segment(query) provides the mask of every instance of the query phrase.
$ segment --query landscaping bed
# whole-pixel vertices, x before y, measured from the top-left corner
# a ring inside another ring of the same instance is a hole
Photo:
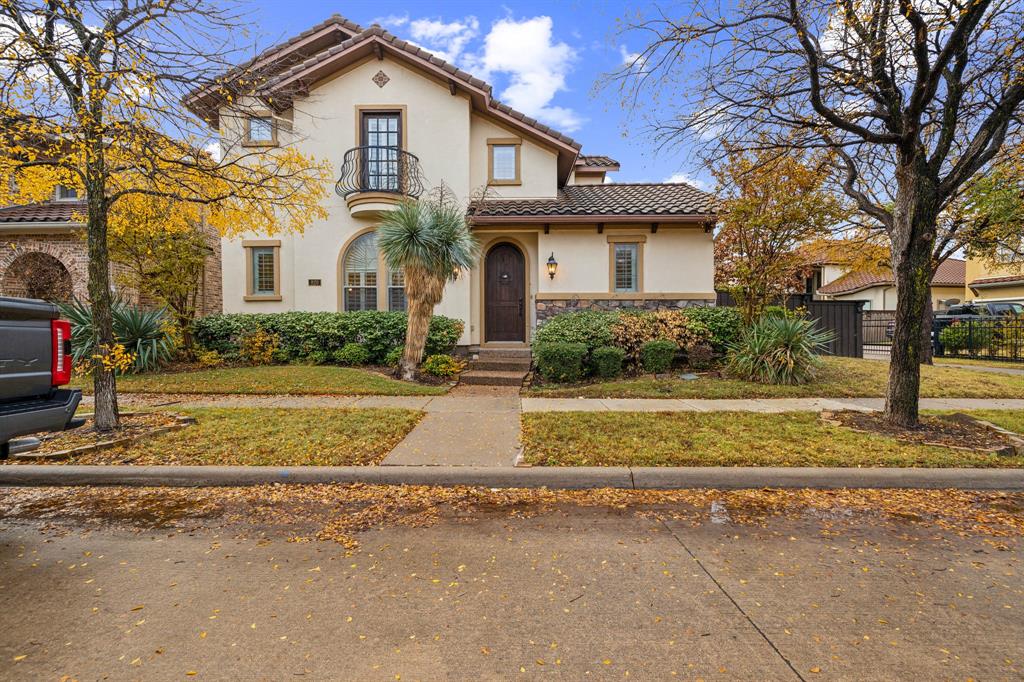
[[[544,466],[769,466],[906,467],[1024,467],[1024,456],[1002,456],[957,450],[948,447],[902,442],[888,435],[856,432],[846,427],[823,423],[815,412],[771,414],[732,412],[617,413],[613,412],[554,412],[546,413],[527,413],[522,416],[525,463]]]
[[[697,373],[696,380],[681,379],[682,371],[658,378],[651,375],[607,381],[572,384],[535,384],[528,389],[528,395],[547,397],[618,398],[696,398],[719,399],[812,397],[838,398],[881,397],[885,395],[889,366],[883,362],[853,358],[825,357],[823,367],[814,381],[798,385],[780,385],[756,383],[723,377],[719,371]],[[1020,376],[978,372],[961,368],[937,366],[922,366],[921,398],[1024,398],[1024,383]]]
[[[68,459],[79,459],[89,454],[139,441],[191,425],[193,421],[191,417],[185,417],[165,412],[122,413],[119,428],[112,431],[96,431],[91,414],[87,416],[85,424],[75,429],[57,432],[47,433],[37,436],[41,442],[39,447],[30,451],[14,455],[10,460],[0,460],[0,463],[42,463],[47,460]]]
[[[962,413],[954,413],[920,417],[919,427],[909,429],[895,426],[885,421],[883,414],[876,412],[843,411],[839,412],[822,412],[820,416],[823,422],[842,426],[863,433],[879,434],[894,438],[901,442],[964,449],[979,452],[990,452],[994,454],[1024,455],[1024,437],[1014,437],[1002,429],[992,428],[972,416]]]
[[[441,395],[447,392],[448,384],[430,385],[400,381],[373,370],[325,365],[321,366],[299,365],[268,365],[248,367],[229,367],[197,370],[123,375],[117,378],[118,391],[126,393],[228,394],[283,395]],[[92,393],[92,381],[87,378],[76,378],[74,385],[87,393]]]
[[[97,451],[78,454],[53,464],[113,465],[118,464],[145,465],[241,465],[264,466],[326,465],[375,465],[416,426],[424,413],[413,410],[383,408],[377,409],[325,408],[321,409],[215,408],[198,408],[181,411],[196,422],[186,430],[166,433],[132,443]],[[156,421],[173,419],[173,415],[156,412],[146,417]]]

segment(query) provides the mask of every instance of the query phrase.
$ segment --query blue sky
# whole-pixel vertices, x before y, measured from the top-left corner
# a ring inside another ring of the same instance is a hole
[[[581,141],[584,153],[606,154],[620,161],[623,169],[610,177],[621,182],[684,180],[707,188],[714,184],[700,166],[680,150],[658,152],[636,119],[631,136],[622,134],[631,120],[620,106],[615,88],[595,91],[595,84],[603,74],[616,69],[630,52],[641,46],[620,42],[614,31],[631,9],[625,3],[602,0],[528,0],[491,4],[486,2],[390,0],[326,2],[322,0],[253,0],[253,18],[260,46],[265,47],[294,35],[337,13],[365,27],[376,21],[402,39],[410,40],[491,83],[499,99]]]

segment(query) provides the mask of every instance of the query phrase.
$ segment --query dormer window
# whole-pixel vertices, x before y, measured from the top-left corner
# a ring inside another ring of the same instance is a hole
[[[58,185],[56,189],[56,195],[55,197],[57,201],[77,201],[79,198],[79,191],[75,188],[62,185]]]
[[[495,185],[521,185],[520,168],[520,156],[521,140],[517,138],[493,138],[488,140],[488,166],[489,170],[488,184]]]
[[[252,116],[247,119],[246,144],[268,146],[277,144],[275,123],[271,115],[260,115],[258,116]]]

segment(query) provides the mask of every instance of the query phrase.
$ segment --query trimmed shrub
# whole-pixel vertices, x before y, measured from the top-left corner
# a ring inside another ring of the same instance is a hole
[[[979,351],[987,348],[992,345],[994,322],[985,320],[977,322],[971,321],[957,321],[943,328],[939,334],[939,341],[945,352],[956,354],[962,351]]]
[[[329,355],[341,349],[348,343],[359,343],[367,349],[370,363],[382,364],[390,350],[404,345],[407,320],[406,313],[393,311],[313,312],[294,311],[285,313],[237,314],[212,315],[197,320],[192,324],[196,340],[202,347],[228,356],[237,354],[240,337],[249,330],[259,328],[278,336],[281,348],[289,359],[305,359],[320,350]],[[437,354],[451,350],[463,332],[463,323],[459,320],[435,315],[431,320],[425,348],[425,354]]]
[[[420,369],[423,372],[430,375],[443,378],[450,378],[458,375],[465,367],[466,363],[448,354],[435,354],[427,357],[421,364]]]
[[[706,326],[709,332],[708,341],[716,352],[723,352],[740,337],[742,326],[741,317],[737,309],[732,307],[720,307],[703,306],[687,308],[682,312],[691,321],[699,322]]]
[[[115,343],[123,346],[125,351],[134,357],[134,362],[126,371],[133,373],[153,371],[172,358],[174,348],[172,338],[168,332],[173,326],[168,319],[164,309],[151,310],[140,308],[118,300],[112,302],[112,320]],[[81,368],[93,364],[93,356],[98,353],[94,344],[94,332],[91,308],[85,302],[76,300],[59,306],[62,316],[70,322],[72,327],[73,357],[74,364]]]
[[[621,312],[612,328],[614,339],[614,345],[625,351],[626,360],[632,368],[639,367],[641,347],[648,342],[659,338],[657,334],[657,319],[653,313],[640,310],[629,310]]]
[[[584,372],[584,360],[587,354],[587,346],[583,343],[555,342],[535,344],[534,354],[538,372],[546,380],[553,382],[574,382],[582,379]]]
[[[397,367],[404,352],[404,347],[394,347],[385,356],[384,364],[389,367]]]
[[[595,376],[602,378],[614,378],[621,375],[626,354],[621,348],[610,346],[603,346],[594,350],[591,354],[591,360],[590,365]]]
[[[819,355],[835,337],[832,332],[819,330],[813,321],[806,319],[765,316],[751,326],[731,348],[727,370],[729,374],[741,379],[763,383],[792,385],[806,383],[813,380],[822,363]]]
[[[239,340],[238,354],[244,362],[254,365],[267,365],[273,362],[279,349],[279,337],[275,334],[271,334],[257,327],[255,330],[242,334]]]
[[[307,363],[315,365],[324,365],[329,363],[331,359],[331,355],[327,351],[319,350],[315,350],[307,355],[304,359]]]
[[[549,343],[583,343],[589,353],[599,347],[613,344],[613,335],[612,328],[618,318],[618,313],[599,311],[578,311],[558,315],[546,321],[536,332],[535,341],[538,345]]]
[[[222,366],[224,364],[224,360],[218,352],[210,350],[212,351],[202,351],[196,355],[196,361],[199,366],[203,368],[213,368]]]
[[[347,366],[356,366],[368,364],[369,359],[369,353],[365,346],[357,343],[348,343],[340,349],[331,354],[335,363]]]
[[[644,343],[640,350],[640,360],[642,368],[645,372],[657,374],[666,372],[670,369],[678,347],[674,341],[667,339],[658,339]]]
[[[687,359],[687,363],[693,370],[702,371],[710,369],[714,363],[714,352],[711,346],[705,343],[699,343],[686,346]]]

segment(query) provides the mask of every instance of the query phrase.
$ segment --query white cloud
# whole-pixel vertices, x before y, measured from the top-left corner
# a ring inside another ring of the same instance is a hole
[[[643,64],[638,62],[641,57],[641,53],[637,52],[630,52],[625,45],[620,45],[619,50],[622,61],[622,65],[627,66],[635,65],[642,68]]]
[[[506,74],[511,82],[498,96],[512,107],[568,132],[578,129],[584,121],[578,114],[570,109],[550,104],[557,93],[566,90],[566,79],[577,58],[576,51],[565,42],[553,42],[553,20],[546,15],[520,20],[505,18],[494,23],[486,37],[483,51],[478,57],[480,76],[488,80],[495,74]]]
[[[458,62],[468,44],[479,35],[479,22],[475,16],[468,16],[463,19],[450,22],[444,22],[439,19],[432,19],[422,18],[409,21],[409,39],[444,60],[453,63]]]
[[[377,24],[383,27],[397,28],[404,26],[409,23],[409,15],[396,15],[392,14],[375,18],[370,22],[373,24]]]
[[[222,150],[219,142],[215,140],[211,142],[204,147],[204,151],[210,155],[215,161],[219,163],[222,157]]]
[[[704,191],[710,191],[710,187],[708,183],[687,173],[677,172],[662,181],[666,183],[685,183]]]

